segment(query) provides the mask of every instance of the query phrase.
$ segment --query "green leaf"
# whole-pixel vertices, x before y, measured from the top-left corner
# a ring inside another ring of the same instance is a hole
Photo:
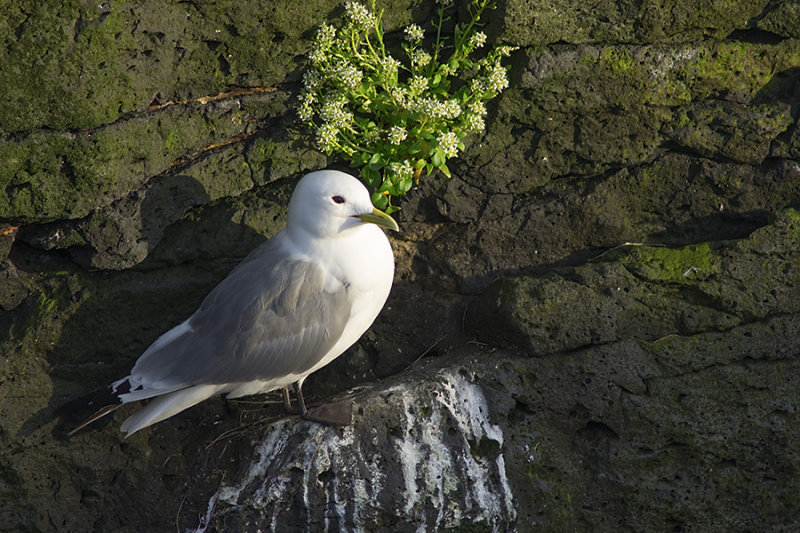
[[[377,192],[382,193],[391,192],[390,190],[392,186],[391,182],[387,180],[384,180],[380,185],[377,191]]]
[[[431,162],[433,166],[438,168],[445,164],[446,160],[445,154],[441,149],[437,147],[433,151]]]
[[[426,164],[426,160],[422,159],[418,159],[413,163],[413,167],[416,169],[419,169],[423,168]]]
[[[423,153],[427,154],[430,153],[431,144],[427,141],[435,141],[435,136],[429,129],[424,129],[419,132],[418,137],[422,138],[422,144],[421,142]]]
[[[375,188],[380,184],[381,180],[381,176],[379,171],[370,168],[369,165],[364,165],[361,172],[364,180],[370,187]]]
[[[377,152],[378,153],[373,154],[368,163],[371,170],[379,170],[385,166],[385,161],[381,153]]]
[[[380,209],[384,209],[388,204],[389,200],[387,196],[378,192],[376,192],[371,195],[372,202],[374,206]]]
[[[401,181],[398,185],[399,193],[400,195],[404,194],[408,192],[411,188],[413,184],[413,182],[411,178],[407,178],[402,180]]]
[[[451,178],[451,174],[448,167],[445,165],[441,165],[439,168],[439,170],[443,172],[448,178]]]

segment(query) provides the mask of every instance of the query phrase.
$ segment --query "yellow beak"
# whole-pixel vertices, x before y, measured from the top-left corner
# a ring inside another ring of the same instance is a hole
[[[375,224],[384,228],[399,231],[399,227],[394,219],[389,215],[375,207],[371,213],[356,215],[362,222]]]

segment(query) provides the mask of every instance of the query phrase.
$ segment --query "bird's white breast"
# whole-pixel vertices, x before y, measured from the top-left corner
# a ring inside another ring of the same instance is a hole
[[[313,255],[325,265],[327,274],[326,289],[339,290],[344,282],[347,286],[347,292],[351,305],[351,314],[341,337],[333,347],[308,373],[309,374],[326,365],[355,343],[374,321],[388,298],[394,275],[394,256],[388,239],[381,229],[371,224],[363,224],[344,233],[334,239],[316,239],[313,245]]]

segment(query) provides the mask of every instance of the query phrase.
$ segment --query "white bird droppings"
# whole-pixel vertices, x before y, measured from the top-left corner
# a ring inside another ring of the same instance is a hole
[[[369,401],[356,402],[364,413],[356,416],[355,424],[341,430],[306,422],[284,421],[272,425],[258,450],[258,457],[241,480],[221,488],[211,499],[205,523],[211,523],[215,516],[226,515],[226,524],[246,523],[275,531],[290,522],[304,522],[310,530],[359,532],[397,523],[409,525],[420,531],[429,531],[471,523],[484,523],[496,531],[512,530],[516,515],[503,457],[504,432],[489,419],[489,408],[482,388],[456,369],[448,369],[421,383],[400,385],[369,396]]]

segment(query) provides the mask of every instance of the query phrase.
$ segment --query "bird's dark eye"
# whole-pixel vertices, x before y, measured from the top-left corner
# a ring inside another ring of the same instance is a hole
[[[332,197],[333,202],[337,204],[341,204],[345,202],[345,199],[341,196],[337,195]]]

